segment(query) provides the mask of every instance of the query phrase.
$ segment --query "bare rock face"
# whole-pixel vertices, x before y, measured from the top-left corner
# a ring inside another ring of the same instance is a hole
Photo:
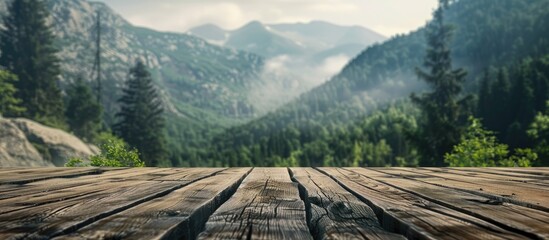
[[[25,134],[13,123],[9,120],[0,117],[0,167],[53,167],[54,165],[52,162],[46,161],[43,158],[32,144],[27,139]]]
[[[18,119],[11,119],[11,123],[18,127],[26,137],[28,141],[41,148],[40,151],[46,161],[48,160],[56,166],[63,166],[69,159],[74,157],[78,158],[87,159],[98,152],[94,149],[75,136],[64,131],[42,125],[36,122],[26,119]]]

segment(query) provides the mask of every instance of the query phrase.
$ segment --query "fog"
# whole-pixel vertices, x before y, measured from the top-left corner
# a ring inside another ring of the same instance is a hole
[[[339,55],[328,57],[318,64],[313,64],[303,57],[298,57],[286,55],[281,55],[267,61],[260,75],[260,83],[255,85],[250,92],[249,101],[253,104],[255,109],[261,114],[271,111],[297,97],[301,94],[328,81],[333,76],[339,73],[344,66],[351,60],[347,55]]]

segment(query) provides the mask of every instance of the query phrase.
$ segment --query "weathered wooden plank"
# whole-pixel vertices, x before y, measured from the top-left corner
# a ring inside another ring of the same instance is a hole
[[[520,184],[531,185],[531,184],[540,186],[544,188],[549,188],[549,180],[531,178],[508,175],[501,174],[492,172],[485,172],[482,170],[473,170],[478,168],[472,168],[468,170],[463,168],[454,169],[452,168],[423,168],[437,172],[443,172],[458,175],[470,177],[477,178],[481,180],[485,179],[486,180],[494,180],[503,183],[505,183],[509,181],[514,182]]]
[[[159,168],[127,168],[114,171],[110,171],[102,172],[95,174],[86,174],[73,177],[69,180],[65,178],[61,177],[54,177],[42,180],[19,184],[8,184],[0,185],[0,187],[7,186],[11,186],[8,188],[0,189],[0,193],[5,193],[10,192],[13,186],[15,186],[17,191],[21,191],[25,189],[40,187],[48,189],[52,189],[54,186],[58,186],[62,188],[64,186],[69,186],[75,184],[79,185],[91,180],[94,180],[94,182],[108,178],[109,179],[117,179],[122,180],[136,176],[146,175],[146,174],[163,171],[167,171],[167,169]],[[42,189],[37,189],[38,192]],[[148,180],[147,178],[142,180]]]
[[[452,169],[460,171],[470,172],[483,173],[489,174],[497,176],[507,176],[517,178],[517,180],[522,179],[527,182],[529,181],[536,180],[534,181],[542,180],[541,182],[545,183],[549,183],[549,175],[547,176],[533,174],[529,174],[515,171],[508,171],[504,169],[503,170],[499,169],[489,168],[450,168]]]
[[[401,174],[406,177],[420,179],[425,182],[431,183],[450,188],[459,189],[471,193],[476,194],[499,201],[512,203],[549,212],[549,189],[545,187],[533,185],[527,185],[516,182],[506,182],[504,184],[500,181],[458,175],[442,172],[439,170],[433,170],[410,168],[391,168],[386,170],[396,174]]]
[[[40,199],[40,201],[51,201],[44,204],[3,214],[0,214],[0,239],[19,238],[48,238],[52,237],[73,231],[106,217],[151,200],[165,195],[190,183],[189,181],[150,181],[136,180],[112,181],[106,180],[100,185],[87,185],[82,188],[74,188],[64,190],[66,191],[83,191],[88,193],[86,194],[69,199],[59,199],[58,196],[52,196],[51,199]],[[208,177],[219,171],[213,168],[210,173],[196,176],[195,181]]]
[[[383,183],[365,177],[361,175],[347,170],[331,168],[320,168],[321,171],[331,176],[344,187],[364,202],[368,203],[382,221],[382,226],[387,230],[402,234],[411,239],[523,239],[524,237],[468,215],[443,206],[434,202],[423,199],[415,195],[400,190]]]
[[[39,200],[45,196],[46,203],[54,199],[65,199],[84,194],[88,194],[83,189],[94,190],[98,190],[102,189],[100,185],[105,181],[109,181],[140,180],[151,180],[155,177],[150,173],[165,171],[168,169],[148,168],[140,168],[138,169],[127,169],[116,171],[111,171],[96,175],[85,175],[73,178],[69,180],[64,178],[54,178],[42,181],[28,183],[15,188],[5,189],[0,192],[0,213],[3,213],[35,205],[39,205],[45,203]],[[89,188],[88,185],[98,186],[98,189]]]
[[[46,168],[42,169],[36,168],[34,169],[23,169],[12,171],[5,172],[0,175],[0,184],[22,184],[37,181],[45,180],[53,178],[66,178],[92,174],[99,174],[105,171],[112,170],[114,169],[90,168]]]
[[[307,226],[305,203],[300,198],[297,184],[291,181],[288,170],[284,168],[255,168],[243,182],[234,195],[213,214],[206,223],[205,230],[199,235],[199,239],[303,239],[313,239]]]
[[[310,209],[311,217],[309,226],[316,239],[404,239],[404,236],[388,232],[382,228],[373,210],[367,205],[358,199],[351,193],[344,189],[330,177],[311,168],[291,168],[291,174],[293,179],[304,187]]]
[[[250,168],[238,168],[224,171],[213,176],[193,183],[169,194],[133,208],[128,209],[87,226],[70,235],[61,236],[55,239],[180,239],[194,239],[212,213],[235,192],[239,185],[250,170]]]
[[[418,168],[421,169],[426,169],[435,172],[447,173],[469,177],[476,178],[483,180],[493,180],[498,181],[504,183],[508,181],[514,182],[517,184],[524,184],[528,185],[533,184],[540,188],[547,188],[549,185],[549,180],[540,179],[544,176],[538,176],[538,177],[531,175],[529,175],[533,177],[524,177],[512,176],[509,174],[504,175],[492,172],[495,170],[483,170],[480,168],[471,168],[471,170],[464,170],[449,168]],[[491,171],[487,173],[486,171]]]
[[[201,175],[205,173],[211,172],[213,170],[221,171],[225,169],[226,168],[192,168],[192,171],[187,171],[190,169],[188,168],[186,169],[173,169],[169,172],[168,173],[162,172],[163,176],[156,178],[152,180],[159,181],[188,181],[196,178],[196,175]]]
[[[406,192],[412,193],[425,199],[473,216],[494,224],[508,230],[519,233],[528,238],[549,239],[549,213],[507,203],[495,202],[490,199],[476,195],[430,184],[413,179],[402,178],[401,176],[388,174],[384,169],[347,168],[348,169],[367,177],[386,184]]]
[[[505,168],[498,167],[494,168],[490,168],[488,169],[502,170],[500,171],[512,172],[523,173],[527,174],[545,176],[549,176],[549,168],[545,167],[546,168]]]

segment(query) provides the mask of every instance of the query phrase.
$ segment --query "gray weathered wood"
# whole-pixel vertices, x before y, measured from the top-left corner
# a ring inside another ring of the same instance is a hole
[[[76,187],[65,190],[78,194],[78,192],[87,192],[85,194],[67,199],[60,198],[56,195],[48,196],[40,196],[38,202],[46,202],[36,206],[0,214],[0,239],[17,238],[48,238],[75,230],[103,218],[167,194],[190,183],[211,176],[220,170],[212,168],[211,172],[198,175],[191,181],[180,182],[176,181],[145,181],[141,180],[103,181],[98,185],[88,185],[81,188]],[[38,201],[34,198],[31,202]]]
[[[126,210],[101,220],[83,228],[72,234],[61,236],[55,239],[182,239],[194,239],[210,215],[225,201],[229,198],[250,170],[249,168],[239,168],[223,171],[213,176],[193,183],[162,197],[154,199],[141,205]]]
[[[437,172],[447,173],[451,174],[458,175],[475,178],[482,180],[489,180],[496,181],[504,183],[510,180],[514,184],[534,185],[538,185],[544,188],[549,187],[549,180],[539,179],[517,176],[513,176],[510,174],[505,175],[503,174],[493,174],[492,172],[476,171],[466,170],[466,168],[455,168],[457,169],[449,168],[419,168],[421,169],[425,169]]]
[[[472,216],[476,217],[521,234],[528,238],[549,239],[549,213],[507,203],[497,202],[481,196],[442,187],[436,185],[428,184],[417,179],[409,179],[396,175],[389,174],[383,169],[348,168],[352,171],[402,190],[419,196],[425,199]]]
[[[348,190],[356,194],[362,200],[368,203],[376,213],[382,220],[382,226],[387,230],[402,234],[411,239],[499,239],[503,238],[510,239],[523,239],[524,237],[468,215],[448,208],[403,191],[353,172],[341,169],[329,168],[321,168],[320,170],[333,177]]]
[[[18,185],[0,185],[1,186],[11,186],[1,189],[0,190],[0,212],[1,214],[7,205],[4,199],[20,197],[20,198],[7,201],[11,201],[20,202],[37,195],[43,194],[46,195],[54,193],[59,190],[85,186],[91,184],[99,184],[105,180],[114,181],[137,180],[152,180],[154,177],[152,173],[167,171],[167,169],[153,168],[140,168],[139,170],[133,169],[125,169],[114,171],[109,171],[91,175],[84,175],[68,179],[64,178],[52,178],[34,182]]]
[[[401,174],[406,177],[420,179],[425,182],[435,184],[446,187],[457,189],[491,198],[495,200],[512,203],[549,212],[549,190],[547,187],[534,185],[527,185],[517,182],[513,182],[509,181],[504,183],[502,181],[471,177],[447,173],[432,169],[433,170],[410,168],[392,168],[387,170],[397,174]]]
[[[513,172],[522,173],[534,175],[545,176],[549,176],[549,168],[505,168],[498,167],[494,168],[490,168],[488,169],[502,170],[500,171]]]
[[[343,188],[330,177],[311,168],[291,168],[292,177],[305,189],[306,194],[310,207],[311,217],[309,226],[316,239],[405,239],[402,235],[393,234],[383,229],[372,209],[349,192]]]
[[[291,170],[280,168],[256,168],[244,179],[249,169],[151,168],[120,169],[102,168],[49,168],[37,169],[19,168],[15,169],[0,169],[0,239],[181,239],[194,239],[197,234],[204,239],[372,239],[398,236],[390,233],[399,233],[412,239],[549,239],[548,192],[549,168],[425,168],[421,169],[399,168],[295,168]]]
[[[490,177],[487,175],[491,175],[493,177],[513,177],[513,180],[528,182],[534,181],[536,182],[549,183],[549,176],[538,175],[532,174],[528,174],[515,171],[510,171],[491,168],[449,168],[454,170],[466,172],[481,173],[487,174],[486,177]]]
[[[312,239],[307,225],[305,204],[300,198],[297,184],[291,181],[288,170],[284,168],[255,168],[242,183],[235,194],[214,213],[206,223],[205,230],[199,235],[199,239],[297,239],[301,240]]]
[[[66,178],[92,174],[99,174],[105,171],[112,170],[114,169],[90,168],[46,168],[42,169],[38,168],[31,168],[27,169],[20,169],[13,171],[3,172],[0,176],[0,184],[22,184],[31,182],[44,180],[54,178]]]

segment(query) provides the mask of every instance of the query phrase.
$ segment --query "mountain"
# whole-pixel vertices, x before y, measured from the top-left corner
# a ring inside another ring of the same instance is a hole
[[[230,47],[258,54],[265,57],[270,58],[282,55],[303,55],[305,49],[299,43],[286,38],[274,32],[268,27],[259,22],[254,21],[230,33],[229,37],[224,46]]]
[[[387,39],[386,37],[369,29],[359,26],[341,26],[322,21],[312,21],[308,23],[286,24],[279,24],[267,25],[270,27],[288,37],[315,47],[319,49],[323,49],[332,48],[348,44],[360,44],[367,46],[377,43],[380,43]]]
[[[206,24],[194,28],[190,31],[187,33],[197,36],[215,44],[221,45],[225,44],[226,41],[229,33],[217,26],[212,24]]]
[[[342,26],[320,21],[313,21],[309,23],[281,24],[264,24],[257,21],[253,21],[237,29],[229,32],[211,24],[207,24],[190,29],[188,33],[202,38],[212,43],[261,55],[265,58],[265,67],[261,73],[262,84],[254,86],[248,99],[260,115],[271,111],[304,93],[322,84],[340,71],[344,65],[370,45],[384,41],[385,37],[368,29],[357,26]]]
[[[145,28],[134,26],[103,3],[80,0],[44,0],[50,12],[49,22],[53,28],[62,68],[61,85],[64,88],[79,77],[84,78],[94,87],[94,77],[92,71],[95,53],[94,25],[97,11],[101,14],[102,27],[102,75],[104,90],[103,96],[106,113],[106,122],[111,125],[114,121],[113,117],[118,106],[116,102],[119,97],[130,67],[135,64],[135,60],[140,59],[144,61],[151,71],[156,84],[163,98],[168,120],[168,134],[171,140],[171,149],[177,149],[187,145],[199,145],[209,134],[229,126],[249,120],[254,116],[254,110],[247,97],[253,86],[261,85],[259,76],[264,64],[263,58],[258,55],[211,44],[197,37],[185,34],[161,32]],[[6,15],[8,1],[0,1],[0,14]]]
[[[346,166],[350,162],[339,162],[333,159],[323,159],[327,154],[321,158],[314,159],[329,150],[338,153],[353,151],[353,147],[350,135],[363,131],[361,120],[391,102],[400,101],[406,102],[412,92],[421,92],[426,90],[426,85],[418,80],[415,74],[415,68],[422,66],[426,50],[425,28],[421,28],[409,34],[396,36],[382,43],[369,47],[345,66],[341,72],[325,83],[302,95],[297,99],[281,107],[276,111],[242,126],[232,128],[215,138],[212,150],[212,159],[225,159],[227,164],[266,166],[273,166],[285,161],[295,162],[296,156],[313,159],[318,163],[325,160]],[[522,1],[518,0],[503,0],[496,2],[489,0],[460,0],[452,3],[444,18],[456,29],[451,46],[454,66],[463,68],[469,72],[465,85],[465,93],[476,93],[479,88],[479,79],[487,68],[517,65],[525,59],[535,59],[549,54],[549,2],[545,0]],[[347,142],[351,142],[351,146],[339,146],[337,139],[332,142],[326,140],[338,135]],[[381,144],[380,151],[386,148],[387,142],[380,143],[379,133],[374,133],[367,138],[375,139],[374,144]],[[373,131],[388,131],[389,123],[378,129],[369,129]],[[407,124],[412,126],[414,121],[406,120]],[[405,138],[402,134],[393,138]],[[399,145],[390,145],[394,150]],[[404,112],[415,112],[407,108]],[[396,116],[405,114],[397,111]]]
[[[268,58],[272,58],[282,55],[301,55],[306,54],[313,55],[320,52],[329,51],[333,52],[334,56],[343,54],[349,57],[353,57],[370,45],[384,41],[387,38],[369,29],[358,26],[340,26],[326,22],[320,21],[312,21],[308,23],[280,24],[264,24],[257,21],[253,21],[240,28],[232,31],[226,31],[212,24],[207,24],[190,29],[188,33],[202,38],[210,42],[258,54]],[[363,47],[359,48],[354,48],[354,51],[338,51],[336,50],[348,45],[359,45]]]

